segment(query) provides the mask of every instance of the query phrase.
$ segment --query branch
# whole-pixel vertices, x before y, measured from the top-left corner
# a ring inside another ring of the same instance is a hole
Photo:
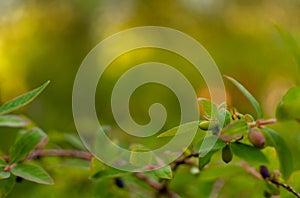
[[[78,158],[89,161],[92,159],[93,155],[88,152],[73,150],[61,150],[55,149],[57,150],[36,150],[32,151],[29,155],[24,161],[28,161],[33,159],[33,158],[46,156],[50,156],[67,157],[73,157]]]
[[[91,153],[82,151],[74,150],[61,150],[57,149],[49,150],[42,150],[38,149],[33,151],[22,161],[29,161],[34,159],[38,157],[47,157],[51,156],[56,157],[73,157],[78,158],[89,161],[91,160],[93,156]],[[170,190],[164,185],[158,182],[152,180],[142,173],[135,173],[136,177],[144,181],[152,188],[156,190],[161,194],[165,194],[171,198],[178,198],[179,196],[175,193]],[[9,156],[4,156],[3,159],[8,162],[9,160]]]
[[[138,173],[135,173],[135,176],[141,180],[145,181],[150,187],[156,190],[160,193],[162,194],[166,194],[168,197],[173,198],[179,198],[179,196],[177,194],[170,190],[164,185],[160,183],[153,180],[152,180],[144,174],[140,172],[136,172]]]
[[[279,182],[277,179],[273,178],[272,178],[268,180],[270,181],[270,182],[276,185],[280,186],[284,188],[295,195],[296,197],[300,198],[300,193],[296,192],[290,185]]]
[[[256,127],[261,128],[263,126],[271,124],[274,124],[278,122],[276,118],[270,118],[272,119],[264,120],[258,120],[254,122],[250,123],[249,124],[250,127]]]
[[[192,154],[185,156],[184,156],[181,158],[180,158],[173,162],[173,166],[172,170],[175,171],[176,171],[179,166],[183,164],[190,165],[194,165],[194,163],[190,160],[188,159],[195,157],[199,157],[199,153],[192,153]]]
[[[247,172],[251,174],[255,177],[259,179],[266,179],[264,180],[269,181],[274,184],[278,186],[280,186],[292,193],[297,197],[300,198],[300,194],[296,191],[293,188],[293,187],[287,184],[282,183],[280,182],[275,178],[268,177],[264,178],[262,177],[261,173],[257,172],[255,169],[250,166],[245,162],[242,162],[241,165]]]

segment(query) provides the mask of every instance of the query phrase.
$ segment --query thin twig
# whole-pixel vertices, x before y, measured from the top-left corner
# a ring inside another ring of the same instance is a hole
[[[89,161],[91,160],[93,156],[91,153],[82,151],[74,150],[60,150],[56,149],[50,150],[42,150],[38,149],[33,151],[22,161],[29,161],[34,159],[38,157],[47,157],[51,156],[56,157],[73,157],[78,158]],[[158,182],[152,180],[142,173],[135,173],[136,176],[140,179],[144,181],[151,187],[159,192],[159,193],[164,194],[170,197],[171,198],[178,198],[179,196],[175,193],[170,190],[164,185]],[[5,156],[1,158],[8,162],[9,160],[9,156]]]
[[[278,185],[284,188],[295,195],[296,197],[300,198],[300,193],[296,192],[290,185],[279,182],[277,179],[272,179],[274,178],[270,179],[269,180],[269,181],[276,185]]]
[[[256,127],[261,128],[263,126],[271,124],[274,124],[278,122],[277,119],[273,118],[265,120],[258,120],[254,122],[250,123],[249,124],[250,127]]]
[[[278,186],[280,186],[287,190],[288,191],[294,194],[296,197],[300,198],[300,193],[299,193],[293,189],[293,187],[287,184],[282,183],[280,182],[275,178],[267,178],[264,180],[269,181],[274,184]],[[245,162],[242,162],[241,165],[247,172],[251,174],[255,177],[259,179],[263,179],[263,178],[260,173],[255,170],[255,169],[250,166]]]
[[[135,173],[135,176],[141,180],[145,181],[149,186],[157,191],[162,194],[164,194],[171,198],[179,198],[179,195],[178,195],[172,191],[170,190],[164,185],[151,179],[144,174],[140,172],[136,172],[138,173]]]
[[[185,156],[184,156],[181,158],[180,158],[173,162],[173,166],[172,170],[175,171],[176,171],[179,166],[183,164],[188,165],[194,165],[192,161],[190,160],[189,159],[193,157],[199,157],[199,153],[192,153],[192,154]]]
[[[92,159],[93,155],[88,152],[73,150],[61,150],[56,149],[52,150],[36,150],[32,151],[29,155],[25,160],[26,161],[32,160],[32,159],[36,157],[51,156],[68,157],[74,157],[89,161]]]

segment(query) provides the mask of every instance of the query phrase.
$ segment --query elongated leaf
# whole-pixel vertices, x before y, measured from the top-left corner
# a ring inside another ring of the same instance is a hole
[[[26,126],[29,122],[23,118],[19,116],[13,115],[7,115],[3,116],[0,116],[0,126],[15,127],[22,127]]]
[[[10,176],[9,178],[0,180],[0,197],[4,197],[3,198],[7,196],[10,193],[14,186],[16,182],[15,180],[15,176]]]
[[[290,33],[286,31],[281,27],[277,24],[275,26],[279,32],[282,38],[290,52],[292,53],[300,70],[300,47],[297,43],[295,39]]]
[[[101,162],[97,159],[96,158],[92,158],[90,165],[91,169],[91,173],[90,174],[89,179],[94,180],[106,178],[117,178],[128,174],[130,173],[120,170],[116,169],[106,166]]]
[[[135,166],[140,167],[151,165],[152,159],[153,159],[153,155],[150,150],[140,150],[139,149],[131,151],[129,160],[131,164]]]
[[[260,165],[269,163],[268,162],[268,160],[266,157],[261,151],[261,150],[255,147],[253,147],[249,145],[237,142],[232,142],[231,145],[232,152],[237,156],[242,159],[243,159],[248,162],[253,163],[260,163]]]
[[[10,163],[14,163],[19,161],[25,158],[39,143],[41,141],[48,136],[41,130],[42,129],[36,128],[34,129],[33,129],[20,135],[19,139],[18,137],[17,139],[13,146],[11,150],[10,159]]]
[[[210,101],[208,99],[202,98],[198,98],[198,102],[201,116],[205,118],[217,119],[218,117],[218,107]]]
[[[294,87],[290,89],[289,89],[280,102],[277,107],[276,112],[276,118],[279,120],[300,120],[300,113],[299,115],[300,109],[300,87]]]
[[[238,134],[239,135],[243,135],[248,133],[249,131],[249,127],[246,121],[244,120],[237,120],[233,122],[227,126],[222,130],[222,134],[224,135],[233,136]]]
[[[155,170],[154,169],[154,173],[158,178],[163,179],[172,179],[173,177],[172,170],[170,166],[166,166],[159,169]]]
[[[201,171],[204,167],[206,165],[209,163],[213,154],[219,150],[220,150],[226,146],[226,143],[218,138],[218,137],[213,135],[206,138],[200,142],[195,146],[195,151],[196,153],[200,153],[199,162],[199,168]]]
[[[10,176],[10,172],[6,172],[2,170],[4,169],[1,170],[0,168],[0,180],[3,179],[9,178]]]
[[[11,173],[24,179],[34,182],[42,184],[47,184],[49,185],[54,183],[52,179],[48,173],[43,169],[41,167],[28,164],[18,164],[18,165],[14,167],[11,169]]]
[[[262,109],[260,105],[257,101],[247,89],[236,80],[234,78],[224,75],[225,79],[226,78],[234,84],[245,96],[250,102],[253,106],[255,109],[257,113],[259,118],[262,118],[263,117],[263,113]]]
[[[267,128],[262,129],[262,131],[264,134],[266,138],[266,144],[267,146],[271,146],[275,148],[279,159],[280,165],[280,170],[282,174],[284,179],[288,179],[293,171],[294,170],[294,166],[292,154],[287,144],[284,140],[280,135],[280,134],[273,130],[274,129]]]
[[[195,130],[195,126],[198,126],[199,122],[200,121],[196,121],[192,122],[189,122],[173,128],[164,132],[159,135],[158,134],[158,138],[164,137],[168,137],[175,136],[175,135],[180,134],[192,132]]]
[[[130,173],[126,172],[116,169],[110,168],[107,169],[102,171],[97,172],[89,177],[89,179],[94,180],[108,178],[118,178],[129,174]]]
[[[211,161],[211,158],[216,151],[213,152],[213,151],[209,152],[204,156],[202,157],[199,157],[199,165],[198,163],[199,170],[202,170],[205,166],[206,165]]]
[[[220,109],[222,110],[219,110],[218,118],[219,122],[222,127],[223,128],[227,126],[229,123],[230,125],[231,119],[231,115],[229,111],[225,109]]]
[[[26,105],[35,99],[47,86],[50,82],[51,81],[48,81],[39,87],[29,92],[14,99],[6,103],[2,106],[0,108],[0,115],[6,114],[11,112]]]

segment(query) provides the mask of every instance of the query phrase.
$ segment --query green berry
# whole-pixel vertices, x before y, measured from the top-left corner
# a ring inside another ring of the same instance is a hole
[[[233,156],[231,149],[229,144],[227,144],[222,150],[222,160],[226,163],[228,163],[232,160]]]

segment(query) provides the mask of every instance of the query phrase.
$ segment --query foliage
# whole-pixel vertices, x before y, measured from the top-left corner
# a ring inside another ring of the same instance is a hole
[[[183,133],[191,133],[190,124],[198,123],[199,129],[197,133],[208,134],[208,136],[203,135],[195,144],[186,150],[184,155],[168,166],[145,173],[135,173],[137,178],[144,181],[151,187],[159,193],[172,197],[176,196],[176,193],[170,190],[168,185],[173,179],[178,167],[183,164],[190,166],[191,172],[201,178],[213,178],[221,176],[216,172],[208,177],[209,169],[216,168],[220,163],[212,164],[211,159],[220,156],[230,169],[232,165],[242,167],[247,172],[254,175],[258,181],[265,180],[264,194],[269,196],[280,194],[279,186],[297,195],[296,191],[286,184],[294,171],[292,152],[282,136],[273,129],[265,126],[276,122],[289,119],[299,121],[298,114],[300,108],[298,97],[300,93],[300,88],[291,88],[278,105],[276,115],[278,119],[262,120],[263,112],[257,100],[237,81],[231,77],[225,76],[241,90],[254,106],[260,118],[255,120],[250,114],[239,113],[236,109],[224,104],[218,106],[203,98],[199,99],[199,108],[201,115],[201,120],[181,125]],[[0,157],[0,192],[2,197],[6,197],[14,187],[16,183],[25,180],[41,184],[53,184],[53,178],[37,163],[40,157],[54,156],[78,158],[89,161],[90,167],[79,162],[67,163],[67,166],[90,168],[90,173],[89,179],[95,181],[107,179],[114,179],[116,187],[125,188],[126,184],[123,179],[132,174],[111,168],[102,163],[85,151],[79,139],[74,136],[66,135],[66,140],[83,151],[69,150],[47,150],[43,147],[47,146],[48,139],[47,134],[37,127],[26,117],[14,115],[5,115],[29,103],[41,93],[50,82],[47,82],[41,86],[21,96],[14,99],[0,107],[0,126],[13,127],[21,127],[9,155]],[[178,126],[158,135],[158,138],[168,138],[177,134]],[[236,169],[231,171],[223,170],[229,175],[233,174],[241,169]],[[278,160],[280,172],[272,165]],[[269,149],[277,151],[275,156],[270,156]],[[132,154],[132,163],[139,163]],[[133,154],[139,152],[134,149]]]

